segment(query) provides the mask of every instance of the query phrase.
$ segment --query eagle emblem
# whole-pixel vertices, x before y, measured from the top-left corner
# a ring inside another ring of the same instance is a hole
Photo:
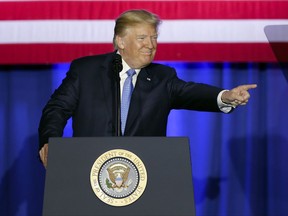
[[[132,179],[128,180],[129,173],[130,171],[130,167],[129,167],[123,163],[115,163],[111,165],[107,168],[108,176],[110,177],[106,179],[106,184],[109,189],[114,189],[118,192],[120,192],[124,189],[130,187],[128,186],[132,183]]]

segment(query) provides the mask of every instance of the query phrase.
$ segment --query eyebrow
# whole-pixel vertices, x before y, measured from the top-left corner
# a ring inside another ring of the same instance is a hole
[[[138,37],[148,37],[148,35],[142,34],[138,35],[136,36]],[[149,37],[158,37],[158,34],[154,34],[156,35],[152,35]]]

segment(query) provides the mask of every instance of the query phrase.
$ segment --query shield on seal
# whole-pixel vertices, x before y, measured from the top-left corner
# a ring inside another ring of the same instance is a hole
[[[119,172],[118,175],[115,179],[115,184],[118,186],[116,187],[121,187],[123,183],[123,179],[120,174]]]

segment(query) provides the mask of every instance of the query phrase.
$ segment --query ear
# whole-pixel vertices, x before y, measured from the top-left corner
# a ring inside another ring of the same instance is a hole
[[[117,36],[116,35],[116,40],[118,48],[120,49],[124,49],[125,45],[124,47],[124,42],[123,37]]]

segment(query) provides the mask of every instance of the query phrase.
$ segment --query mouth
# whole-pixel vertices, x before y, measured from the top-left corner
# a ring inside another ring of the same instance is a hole
[[[142,54],[148,56],[150,56],[154,53],[151,51],[147,51],[145,52],[141,52]]]

